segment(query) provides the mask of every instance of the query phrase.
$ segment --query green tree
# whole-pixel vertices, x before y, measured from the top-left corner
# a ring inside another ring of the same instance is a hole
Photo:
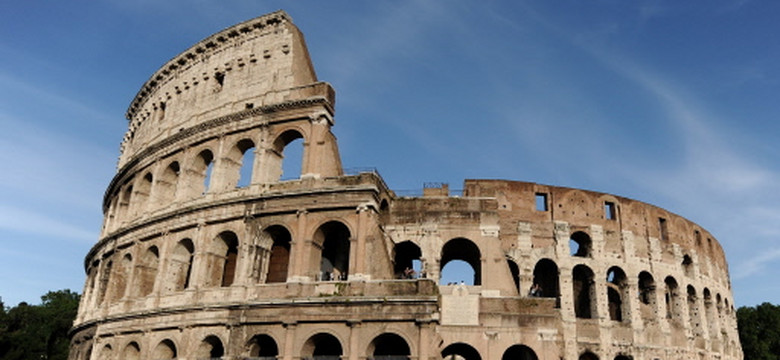
[[[69,290],[52,291],[41,297],[42,301],[41,305],[32,305],[22,302],[18,306],[5,310],[0,311],[0,359],[17,360],[39,359],[58,360],[67,360],[69,344],[68,332],[76,316],[79,300],[79,295]]]
[[[780,306],[773,305],[769,303],[764,303],[755,307],[740,307],[737,311],[738,327],[739,335],[745,359],[756,360],[776,360],[780,359]]]

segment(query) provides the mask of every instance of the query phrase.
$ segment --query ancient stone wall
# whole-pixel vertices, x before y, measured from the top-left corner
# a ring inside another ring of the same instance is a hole
[[[129,129],[123,143],[117,174],[107,188],[104,203],[105,219],[100,239],[85,257],[86,280],[80,307],[72,332],[71,359],[472,359],[669,359],[698,358],[741,359],[727,265],[718,241],[702,227],[656,206],[608,194],[517,181],[467,180],[462,194],[451,195],[447,186],[426,186],[422,196],[400,196],[388,188],[377,172],[344,173],[332,131],[335,93],[329,84],[317,81],[300,33],[285,12],[275,12],[229,28],[207,38],[168,62],[144,85],[128,109]],[[283,174],[284,163],[299,162],[300,174]],[[446,281],[455,263],[465,268],[457,281]],[[291,146],[301,146],[301,159],[286,157]]]

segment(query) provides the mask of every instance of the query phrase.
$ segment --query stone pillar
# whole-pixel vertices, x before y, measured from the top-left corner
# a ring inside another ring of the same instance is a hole
[[[348,320],[347,324],[350,329],[349,336],[348,353],[341,357],[350,360],[359,360],[360,348],[360,335],[362,324],[359,320]]]
[[[285,339],[284,339],[282,359],[285,360],[293,360],[294,358],[294,350],[295,334],[297,326],[296,322],[284,322],[283,325],[285,329]],[[299,354],[295,357],[295,358],[299,358]]]
[[[431,341],[432,331],[433,327],[431,321],[418,321],[417,324],[419,334],[417,350],[418,348],[418,360],[429,360],[431,356],[429,351],[432,347],[431,346]]]
[[[368,277],[366,273],[366,244],[368,235],[372,229],[370,215],[374,207],[369,204],[361,204],[356,210],[358,217],[355,236],[351,237],[350,241],[354,240],[354,244],[349,245],[352,250],[350,252],[349,279],[365,279]]]
[[[306,239],[310,236],[306,233],[308,212],[307,210],[303,209],[297,212],[297,223],[296,238],[292,238],[289,257],[290,259],[287,282],[305,282],[310,280],[306,273],[303,265],[305,260],[304,259],[309,252],[307,245],[311,241]]]

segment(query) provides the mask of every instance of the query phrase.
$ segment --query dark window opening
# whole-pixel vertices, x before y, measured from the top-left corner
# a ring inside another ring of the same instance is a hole
[[[333,221],[323,225],[316,231],[314,241],[322,246],[319,278],[324,281],[339,280],[344,280],[348,279],[350,250],[350,231],[343,223]]]
[[[262,334],[260,335],[256,335],[250,340],[249,345],[249,356],[255,359],[268,360],[275,359],[279,355],[278,351],[278,347],[274,339],[267,335]]]
[[[424,277],[422,271],[421,264],[421,260],[422,255],[421,250],[418,245],[410,241],[404,241],[395,245],[394,250],[395,254],[394,259],[394,274],[397,279],[413,279],[419,277]]]
[[[520,275],[518,266],[515,262],[510,259],[507,259],[507,264],[511,274],[512,275],[513,283],[519,294],[521,293]]]
[[[591,257],[591,246],[592,244],[591,239],[587,233],[580,231],[573,233],[569,241],[570,251],[570,255],[578,257]]]
[[[659,222],[660,240],[664,241],[668,241],[669,240],[668,235],[667,220],[664,218],[659,218]]]
[[[196,358],[203,359],[201,358],[214,359],[221,358],[224,354],[224,348],[222,342],[217,336],[211,335],[204,339],[198,349]]]
[[[549,259],[540,259],[535,266],[533,274],[533,281],[532,290],[534,285],[537,285],[536,292],[533,293],[529,291],[530,296],[535,296],[551,298],[557,298],[559,295],[559,270],[555,262]]]
[[[616,208],[615,203],[608,201],[604,203],[604,207],[605,219],[610,220],[616,220],[617,218]]]
[[[290,248],[292,239],[288,230],[282,226],[276,225],[264,229],[264,235],[272,238],[272,244],[267,274],[266,279],[266,283],[277,283],[286,282],[288,274]]]
[[[481,360],[481,357],[479,353],[476,349],[469,345],[464,343],[455,343],[449,345],[442,350],[442,358],[445,360],[460,360],[464,359],[471,360]]]
[[[548,203],[547,199],[548,195],[545,193],[536,193],[535,196],[535,200],[536,210],[539,211],[548,211]]]
[[[379,360],[406,360],[410,359],[410,349],[406,341],[399,335],[390,333],[386,333],[378,336],[372,341],[369,347],[369,354],[373,355],[368,359]]]
[[[537,356],[533,350],[527,346],[523,345],[513,345],[506,350],[503,355],[501,359],[504,360],[538,360]]]
[[[573,270],[573,280],[572,284],[573,288],[575,317],[580,318],[595,318],[596,313],[594,307],[596,303],[595,298],[594,279],[594,275],[591,269],[584,265],[577,265]]]
[[[691,277],[693,276],[693,263],[692,258],[688,255],[687,254],[683,256],[682,266],[686,276]]]

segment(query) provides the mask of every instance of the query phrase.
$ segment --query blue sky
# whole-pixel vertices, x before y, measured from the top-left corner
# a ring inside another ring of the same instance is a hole
[[[96,241],[102,218],[101,195],[115,171],[118,147],[127,125],[123,114],[138,89],[159,66],[201,39],[230,25],[279,9],[285,9],[304,33],[320,80],[332,83],[337,91],[336,133],[345,167],[376,166],[393,190],[419,190],[424,182],[447,182],[457,190],[465,178],[511,179],[603,191],[652,203],[691,219],[715,234],[727,252],[737,306],[780,301],[780,148],[776,143],[780,136],[780,2],[740,0],[680,1],[565,0],[559,1],[294,1],[72,1],[7,1],[0,3],[0,165],[0,295],[7,306],[23,301],[37,303],[45,291],[64,288],[83,290],[83,256]]]

